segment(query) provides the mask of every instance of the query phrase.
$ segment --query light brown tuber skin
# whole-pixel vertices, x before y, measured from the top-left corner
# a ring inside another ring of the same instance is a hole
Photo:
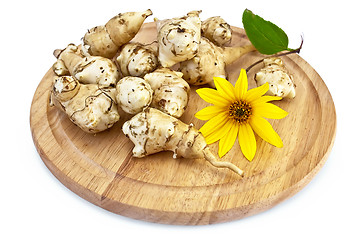
[[[160,21],[156,20],[158,33],[157,38],[159,46],[158,49],[158,57],[160,64],[164,67],[170,67],[180,62],[193,58],[197,52],[200,39],[201,35],[201,21],[199,17],[200,11],[192,11],[187,14],[187,16]]]
[[[123,78],[124,77],[129,76],[142,77],[146,74],[154,71],[158,66],[158,59],[156,53],[157,51],[154,44],[148,45],[144,45],[140,43],[128,43],[124,44],[114,58],[114,62],[115,62]]]
[[[182,78],[182,72],[177,72],[167,68],[160,68],[151,73],[146,74],[144,78],[129,76],[123,78],[118,82],[116,87],[117,91],[116,99],[121,108],[126,112],[131,114],[135,114],[140,112],[147,107],[150,106],[158,109],[165,113],[177,118],[181,117],[185,110],[188,103],[188,96],[190,88],[188,83]]]
[[[189,85],[182,77],[183,74],[181,72],[177,72],[167,68],[160,68],[151,73],[145,75],[144,78],[150,85],[154,92],[152,101],[151,106],[156,108],[172,116],[177,118],[181,117],[185,110],[188,103],[189,92],[190,88]]]
[[[214,16],[216,17],[211,17],[202,22],[201,34],[209,40],[218,46],[222,46],[230,42],[231,40],[232,35],[232,31],[230,25],[222,18],[218,16]]]
[[[55,57],[57,57],[57,62],[53,66],[54,72],[58,75],[65,75],[69,74],[77,79],[79,82],[87,84],[96,84],[107,87],[107,86],[111,86],[115,87],[116,82],[119,80],[119,72],[116,66],[110,59],[98,56],[90,56],[79,47],[73,44],[69,44],[65,49],[61,50],[55,50],[54,53]]]
[[[266,95],[279,96],[279,97],[293,99],[296,95],[295,86],[292,75],[289,74],[285,67],[281,58],[275,57],[271,57],[263,60],[264,66],[260,71],[255,74],[255,79],[257,86],[264,85],[267,81],[269,84],[269,89]]]
[[[248,45],[237,47],[219,47],[214,44],[206,38],[202,37],[199,45],[199,49],[195,57],[189,60],[180,63],[180,71],[184,74],[184,78],[189,84],[196,85],[210,84],[214,88],[213,77],[219,77],[226,78],[226,74],[225,69],[226,65],[230,64],[244,55],[252,51],[256,50],[253,45]]]
[[[58,60],[53,64],[52,68],[54,72],[57,76],[61,76],[70,75],[70,73],[66,66],[65,65],[64,61],[60,60]]]
[[[51,99],[52,103],[67,114],[70,120],[84,131],[88,133],[97,133],[105,130],[113,126],[120,118],[115,101],[115,88],[99,88],[99,86],[95,84],[81,84],[73,76],[62,76],[56,78],[53,84],[51,92]]]
[[[91,29],[85,34],[83,39],[84,45],[89,46],[89,54],[96,56],[102,56],[108,58],[112,58],[123,44],[128,43],[132,39],[133,39],[141,27],[143,23],[148,16],[152,15],[152,11],[149,9],[143,12],[128,12],[121,14],[119,14],[109,20],[106,24],[102,26],[98,26]]]
[[[153,91],[151,87],[147,81],[139,77],[128,76],[123,78],[117,83],[116,88],[116,99],[122,110],[130,114],[135,114],[140,112],[151,104],[153,97]]]
[[[144,157],[148,155],[163,151],[171,151],[174,153],[174,157],[179,157],[196,159],[203,158],[210,162],[214,166],[220,168],[227,168],[242,176],[243,175],[243,171],[230,162],[221,162],[213,155],[206,143],[205,139],[199,131],[190,124],[189,125],[154,108],[148,108],[132,117],[129,121],[125,122],[122,128],[123,132],[135,145],[133,152],[134,157]]]

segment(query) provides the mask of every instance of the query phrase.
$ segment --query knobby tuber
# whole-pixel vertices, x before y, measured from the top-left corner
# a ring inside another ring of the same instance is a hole
[[[138,77],[127,76],[123,78],[117,83],[116,88],[116,99],[122,110],[126,112],[131,114],[135,114],[140,112],[151,104],[152,101],[153,91],[149,83],[142,78]]]
[[[199,45],[199,49],[194,58],[180,63],[180,70],[184,75],[184,79],[189,83],[193,85],[198,85],[209,84],[214,87],[213,81],[213,77],[219,77],[226,78],[225,66],[232,63],[239,58],[248,53],[256,50],[253,45],[249,45],[233,47],[219,47],[214,44],[206,38],[202,37]]]
[[[53,64],[52,68],[54,72],[57,76],[61,76],[70,75],[70,73],[66,66],[65,65],[64,61],[63,61],[59,59],[57,59],[57,61]]]
[[[53,69],[55,73],[61,76],[69,74],[77,79],[79,82],[84,83],[98,84],[104,86],[114,86],[119,79],[119,72],[116,66],[110,59],[98,56],[91,56],[81,48],[76,46],[73,44],[69,44],[65,49],[61,50],[55,50],[54,53],[55,57],[57,57],[57,62],[53,65]]]
[[[160,64],[164,67],[170,67],[176,64],[176,63],[190,59],[194,57],[198,50],[198,46],[200,41],[201,33],[201,21],[199,17],[200,11],[191,11],[185,17],[169,19],[161,21],[157,20],[157,27],[158,33],[157,38],[159,46],[158,49],[158,57]]]
[[[128,43],[123,45],[120,50],[115,57],[115,62],[120,72],[123,77],[128,76],[142,77],[146,74],[152,72],[157,68],[158,64],[158,59],[156,53],[157,50],[155,49],[153,44],[149,45],[144,45],[140,43]]]
[[[117,107],[114,100],[115,98],[115,88],[101,88],[96,84],[82,84],[73,77],[71,76],[62,76],[56,78],[52,86],[51,97],[52,103],[66,113],[71,121],[84,131],[90,133],[97,133],[105,130],[113,126],[118,121],[120,117],[117,110]]]
[[[95,27],[89,30],[84,36],[83,41],[84,45],[88,46],[91,55],[100,56],[111,58],[115,55],[119,48],[119,47],[133,39],[141,27],[144,21],[148,16],[152,15],[152,11],[149,9],[143,12],[128,12],[121,14],[119,14],[112,18],[104,25]]]
[[[216,157],[211,152],[202,134],[191,124],[189,125],[154,108],[148,108],[132,117],[129,121],[125,122],[122,128],[123,132],[135,145],[133,149],[133,155],[136,157],[144,157],[151,154],[163,151],[171,151],[174,153],[174,157],[180,157],[196,159],[200,158],[204,158],[214,166],[220,168],[227,168],[242,176],[243,175],[243,171],[233,164],[229,162],[218,161]]]
[[[264,67],[255,75],[255,79],[257,86],[264,85],[267,81],[269,84],[269,91],[265,94],[269,95],[278,96],[284,98],[289,98],[293,99],[296,95],[295,86],[292,75],[289,75],[281,59],[282,58],[273,57],[269,58],[263,59]]]
[[[211,17],[202,22],[201,34],[215,44],[219,46],[223,46],[225,44],[231,42],[232,32],[230,25],[222,18],[218,16],[214,16],[216,17]]]
[[[174,117],[179,118],[184,112],[188,103],[188,97],[190,88],[189,85],[182,77],[183,74],[181,72],[177,72],[167,68],[160,68],[151,73],[145,74],[144,78],[150,85],[154,92],[152,101],[151,106],[156,108]]]

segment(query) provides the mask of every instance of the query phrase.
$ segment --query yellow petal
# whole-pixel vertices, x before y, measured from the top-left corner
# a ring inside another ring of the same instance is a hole
[[[252,161],[255,155],[256,151],[256,141],[254,133],[250,125],[248,124],[242,124],[241,126],[240,124],[238,138],[239,144],[241,148],[242,152],[246,158],[250,161]]]
[[[197,90],[196,91],[201,98],[207,102],[218,106],[225,106],[230,104],[230,102],[226,99],[221,96],[217,91],[217,90],[209,88],[201,88]]]
[[[244,101],[251,102],[256,100],[266,93],[269,89],[269,84],[267,83],[264,84],[256,88],[251,89],[246,93]]]
[[[230,127],[230,128],[226,134],[220,139],[218,152],[219,156],[219,157],[223,157],[233,146],[237,137],[239,124],[234,121],[235,120],[230,120],[230,123],[228,124]]]
[[[288,114],[289,113],[285,111],[279,107],[273,104],[269,103],[258,103],[260,104],[252,105],[252,114],[267,118],[274,119],[281,119],[287,116]]]
[[[206,141],[207,144],[211,144],[219,140],[220,139],[222,139],[225,135],[229,133],[230,129],[231,129],[233,120],[231,119],[227,119],[225,123],[221,125],[217,128],[211,133],[205,137]]]
[[[199,129],[205,138],[206,137],[218,128],[224,124],[225,124],[228,119],[228,113],[221,113],[212,118],[208,121]]]
[[[214,82],[218,92],[221,95],[228,100],[232,102],[236,101],[235,92],[235,90],[233,86],[230,82],[223,78],[219,77],[214,77]]]
[[[283,147],[283,143],[279,135],[275,132],[273,128],[269,122],[263,118],[253,114],[250,120],[250,124],[252,128],[256,133],[256,134],[269,143],[275,146],[280,148]]]
[[[271,101],[277,100],[281,100],[283,98],[281,97],[276,96],[272,96],[264,95],[266,96],[261,96],[261,97],[257,99],[252,101],[252,105],[254,105],[260,103],[265,103]]]
[[[247,92],[248,88],[248,82],[247,75],[245,69],[241,69],[240,74],[237,81],[235,85],[235,91],[236,97],[238,100],[242,100],[245,96]]]
[[[201,120],[208,120],[223,112],[227,111],[227,108],[216,106],[208,106],[199,111],[195,114],[195,117]]]

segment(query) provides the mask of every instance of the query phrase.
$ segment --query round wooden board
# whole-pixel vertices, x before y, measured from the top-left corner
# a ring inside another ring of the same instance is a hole
[[[296,99],[273,102],[290,113],[285,119],[269,121],[284,141],[284,148],[276,148],[257,137],[257,151],[254,159],[251,163],[242,156],[237,140],[232,150],[221,160],[230,161],[245,171],[245,177],[241,178],[229,170],[215,168],[202,159],[173,159],[171,152],[165,152],[139,159],[132,157],[133,144],[121,131],[122,124],[132,116],[123,113],[120,121],[109,130],[95,135],[85,133],[77,127],[57,108],[49,106],[50,88],[54,75],[50,68],[40,83],[35,93],[31,108],[30,122],[34,143],[43,161],[53,174],[67,187],[85,199],[103,208],[118,214],[147,221],[170,224],[195,225],[218,223],[239,219],[267,210],[296,193],[310,181],[325,163],[333,144],[336,130],[336,115],[333,100],[324,82],[312,67],[299,56],[294,54],[282,57],[288,70],[293,74],[297,88]],[[187,123],[193,123],[198,130],[205,122],[194,118],[194,113],[208,105],[195,92],[196,87],[192,87],[189,106],[181,119]],[[262,58],[260,54],[255,52],[246,55],[227,68],[229,80],[234,84],[241,69]],[[149,43],[156,39],[155,24],[149,23],[143,26],[134,41]],[[234,32],[231,45],[242,45],[248,42],[243,30],[239,28],[233,28]],[[254,74],[262,67],[260,63],[248,73],[250,88],[255,87]],[[217,154],[218,144],[211,144],[211,150]]]

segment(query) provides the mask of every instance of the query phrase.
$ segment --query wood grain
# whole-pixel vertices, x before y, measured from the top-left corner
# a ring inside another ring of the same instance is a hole
[[[269,120],[284,141],[284,148],[276,148],[257,137],[257,151],[253,162],[248,162],[243,156],[237,142],[223,160],[232,162],[245,171],[245,177],[241,178],[227,169],[216,169],[202,159],[173,159],[171,153],[165,152],[139,159],[132,157],[133,144],[122,134],[121,125],[131,117],[123,113],[120,121],[110,130],[94,135],[85,133],[74,125],[60,110],[49,106],[49,91],[54,76],[51,68],[45,75],[35,92],[31,108],[30,122],[33,139],[40,156],[51,172],[67,187],[80,196],[96,205],[115,213],[137,219],[159,223],[189,225],[196,225],[217,223],[240,219],[267,210],[298,192],[311,180],[324,164],[333,145],[336,129],[336,113],[332,98],[324,82],[312,67],[297,54],[282,57],[287,68],[294,76],[297,94],[296,99],[274,102],[290,114],[283,120]],[[199,129],[205,122],[196,119],[193,114],[208,105],[195,94],[196,87],[192,87],[190,104],[181,120],[188,123],[192,122]],[[251,53],[227,67],[228,78],[234,84],[241,68],[245,68],[262,57],[259,53]],[[149,43],[156,39],[155,27],[153,23],[144,25],[134,41]],[[234,33],[231,45],[242,45],[248,41],[242,29],[233,28]],[[248,73],[250,88],[255,87],[254,74],[262,66],[257,66]],[[211,145],[211,150],[216,153],[218,147],[217,143]]]

